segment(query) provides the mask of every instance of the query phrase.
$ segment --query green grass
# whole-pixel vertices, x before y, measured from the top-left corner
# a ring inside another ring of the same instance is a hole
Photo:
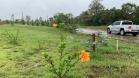
[[[43,57],[41,53],[43,52],[47,52],[51,55],[55,57],[54,59],[58,58],[57,57],[57,52],[58,46],[60,39],[60,33],[58,29],[49,27],[37,26],[29,26],[17,25],[13,26],[7,25],[0,25],[0,78],[52,78],[55,76],[50,72],[48,70],[48,64],[45,62]],[[139,67],[139,45],[137,44],[128,43],[121,41],[120,42],[119,47],[120,45],[119,52],[116,51],[116,40],[110,38],[108,46],[98,46],[95,52],[90,53],[91,57],[91,58],[90,62],[86,62],[84,63],[80,62],[75,66],[77,67],[73,68],[69,74],[69,78],[87,78],[85,77],[92,78],[133,78],[138,77]],[[79,52],[84,49],[86,49],[86,48],[83,43],[87,38],[87,36],[82,34],[73,34],[66,32],[61,32],[66,36],[67,46],[67,47],[66,51],[71,53],[74,52]],[[8,42],[4,35],[7,31],[11,33],[16,34],[17,30],[19,30],[19,45],[13,45],[9,43]]]

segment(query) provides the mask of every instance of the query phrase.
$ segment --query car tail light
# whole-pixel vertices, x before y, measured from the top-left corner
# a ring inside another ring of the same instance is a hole
[[[132,29],[132,26],[128,26],[128,29]]]
[[[128,30],[131,31],[132,30],[132,26],[128,26]]]

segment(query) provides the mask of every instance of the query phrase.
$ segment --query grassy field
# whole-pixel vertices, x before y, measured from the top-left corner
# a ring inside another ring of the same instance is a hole
[[[0,25],[0,78],[52,78],[55,76],[50,72],[48,70],[47,62],[44,61],[42,54],[42,52],[47,52],[51,55],[55,56],[57,59],[57,51],[58,45],[60,41],[60,33],[58,29],[50,27],[36,26],[29,26],[17,25],[13,26],[7,25]],[[122,41],[121,40],[119,45],[120,47],[118,53],[116,50],[116,40],[115,40],[111,38],[110,37],[108,46],[98,46],[96,50],[96,52],[90,52],[91,60],[88,62],[83,63],[79,61],[75,68],[73,68],[69,74],[69,78],[138,78],[139,76],[139,45],[137,44],[127,43]],[[87,39],[88,36],[79,33],[75,34],[70,33],[66,32],[61,32],[66,36],[67,46],[67,47],[66,51],[71,53],[75,52],[79,52],[87,48],[84,44]],[[9,35],[4,35],[8,33],[16,34],[17,30],[18,32],[19,39],[19,43],[18,45],[14,45],[10,44],[8,39],[6,37]]]

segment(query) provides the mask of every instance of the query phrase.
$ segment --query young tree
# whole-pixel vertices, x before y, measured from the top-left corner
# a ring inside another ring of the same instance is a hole
[[[35,20],[35,25],[38,26],[40,25],[40,22],[38,18]]]
[[[78,20],[80,24],[85,25],[90,25],[91,24],[90,20],[91,22],[91,16],[90,16],[88,11],[85,11],[81,13],[80,16],[77,17]]]
[[[31,17],[30,16],[26,16],[26,24],[29,25],[30,25]]]
[[[31,20],[31,25],[34,26],[34,20]]]
[[[42,17],[39,17],[39,21],[41,26],[45,25],[43,24],[43,20]]]
[[[25,20],[23,19],[21,19],[21,24],[25,25]]]
[[[0,24],[2,24],[2,20],[0,18]]]
[[[19,19],[15,19],[15,23],[20,23],[20,20]]]

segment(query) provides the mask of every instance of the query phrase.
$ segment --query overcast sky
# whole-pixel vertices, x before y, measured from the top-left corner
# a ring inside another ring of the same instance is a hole
[[[28,15],[32,17],[32,18],[36,18],[40,16],[44,18],[45,20],[48,16],[49,17],[55,14],[56,13],[60,12],[69,13],[73,13],[74,16],[77,16],[78,15],[83,11],[87,10],[89,5],[91,1],[92,0],[0,0],[0,18],[3,19],[10,19],[11,14],[15,14],[16,19],[17,18],[21,18],[22,14],[23,11],[25,17],[25,15]],[[103,0],[103,4],[106,8],[110,8],[115,7],[120,8],[120,6],[124,3],[131,2],[129,3],[134,3],[138,5],[139,5],[139,0]]]

